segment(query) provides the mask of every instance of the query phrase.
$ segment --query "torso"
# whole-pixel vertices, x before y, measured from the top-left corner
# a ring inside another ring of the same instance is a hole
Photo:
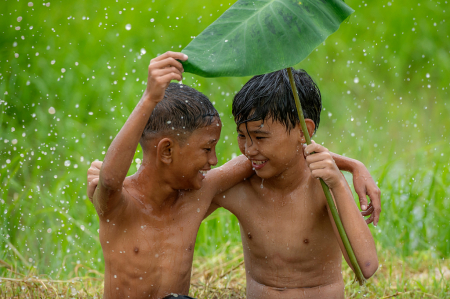
[[[341,272],[342,255],[327,213],[326,202],[319,181],[313,178],[307,180],[292,191],[281,194],[272,192],[266,188],[259,177],[253,176],[228,192],[227,199],[219,204],[236,215],[239,221],[245,261],[247,284],[247,298],[344,298],[344,287]]]
[[[171,293],[188,294],[194,249],[196,237],[200,224],[210,204],[211,195],[205,196],[199,191],[190,191],[182,192],[174,205],[162,211],[158,211],[149,205],[143,205],[136,197],[135,190],[124,188],[122,204],[109,215],[100,220],[100,241],[102,246],[105,262],[104,298],[162,298]]]

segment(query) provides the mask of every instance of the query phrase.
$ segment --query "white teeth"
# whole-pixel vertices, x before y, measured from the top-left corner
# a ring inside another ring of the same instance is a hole
[[[267,161],[255,161],[254,159],[253,163],[256,165],[260,165],[265,163]]]
[[[207,171],[204,171],[200,170],[199,172],[204,175],[208,174],[207,173]]]

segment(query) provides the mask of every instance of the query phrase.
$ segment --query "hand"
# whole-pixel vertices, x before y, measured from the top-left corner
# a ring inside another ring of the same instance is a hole
[[[87,176],[88,185],[87,186],[87,193],[89,198],[92,203],[93,201],[93,197],[94,193],[99,181],[99,176],[101,167],[103,163],[104,162],[98,161],[94,161],[93,163],[92,161],[90,168],[88,169]]]
[[[328,186],[331,189],[339,184],[343,178],[329,151],[324,147],[312,141],[312,143],[304,148],[304,153],[308,166],[310,169],[313,177],[317,178],[321,178]]]
[[[184,61],[188,59],[187,55],[177,52],[173,52],[169,51],[151,60],[150,64],[148,68],[148,79],[147,86],[146,90],[144,94],[144,98],[148,98],[152,101],[156,103],[160,102],[164,98],[165,90],[168,86],[171,80],[175,80],[182,81],[182,74],[184,71],[182,64],[178,60]]]
[[[356,168],[352,170],[353,178],[353,183],[355,190],[358,195],[362,211],[361,214],[365,216],[371,215],[367,220],[366,218],[366,223],[369,224],[373,222],[374,226],[377,226],[379,219],[381,211],[380,190],[374,181],[366,167],[362,163],[358,163]],[[367,199],[366,195],[368,195],[371,201],[369,205]]]

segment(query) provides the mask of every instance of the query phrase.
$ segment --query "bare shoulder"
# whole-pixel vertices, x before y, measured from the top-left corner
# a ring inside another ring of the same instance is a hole
[[[233,211],[235,207],[241,206],[247,203],[249,198],[252,197],[252,194],[255,195],[255,192],[252,185],[252,178],[257,176],[255,174],[249,178],[247,178],[242,181],[226,191],[221,193],[214,197],[214,203],[228,210]]]

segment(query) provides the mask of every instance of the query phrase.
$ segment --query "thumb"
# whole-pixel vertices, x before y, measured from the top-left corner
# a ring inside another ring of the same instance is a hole
[[[361,188],[356,188],[355,186],[355,190],[359,198],[360,206],[363,211],[367,210],[368,202],[366,195],[363,189],[362,191]]]
[[[87,193],[90,200],[92,203],[94,193],[99,181],[99,178],[95,178],[88,182]]]

